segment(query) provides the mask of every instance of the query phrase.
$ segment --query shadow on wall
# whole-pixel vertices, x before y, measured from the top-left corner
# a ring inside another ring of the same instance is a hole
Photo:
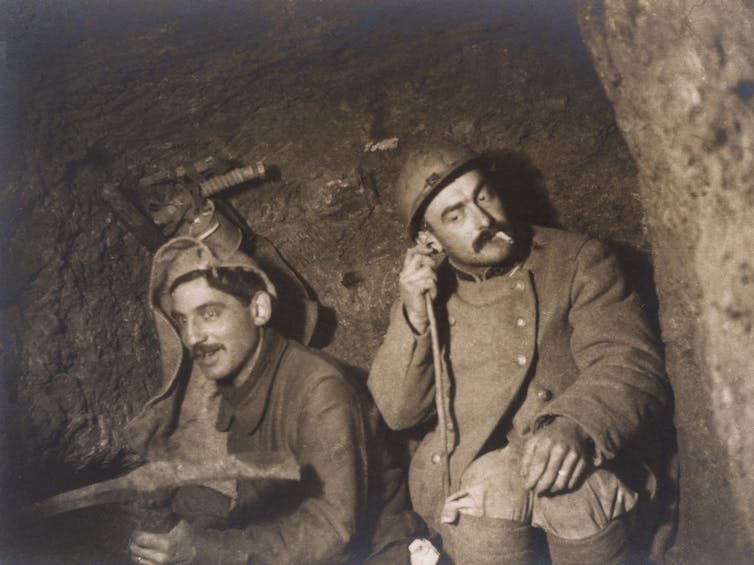
[[[524,223],[559,228],[563,228],[560,222],[558,212],[553,205],[548,194],[543,174],[523,152],[501,150],[487,152],[483,155],[488,162],[492,182],[501,194],[508,212],[512,217]],[[654,281],[654,271],[650,254],[625,243],[605,241],[616,255],[620,263],[630,287],[638,293],[643,309],[656,335],[660,336],[659,313],[659,303]]]
[[[530,224],[552,227],[559,227],[557,213],[551,203],[545,187],[544,177],[541,171],[535,167],[527,155],[522,152],[504,150],[487,152],[483,155],[488,164],[488,168],[493,185],[501,193],[507,212],[518,221]]]

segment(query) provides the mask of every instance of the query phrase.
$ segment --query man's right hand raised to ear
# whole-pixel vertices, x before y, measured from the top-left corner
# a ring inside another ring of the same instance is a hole
[[[426,245],[419,244],[409,249],[406,254],[402,269],[399,275],[399,292],[406,317],[412,328],[418,334],[423,334],[427,329],[429,323],[425,296],[426,292],[434,299],[437,293],[437,276],[435,271],[436,263],[436,251]]]

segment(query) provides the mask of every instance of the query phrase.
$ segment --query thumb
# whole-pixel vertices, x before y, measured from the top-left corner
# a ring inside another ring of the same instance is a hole
[[[432,307],[432,301],[436,300],[437,294],[437,286],[435,285],[428,290],[427,295],[428,297],[429,295],[430,300],[427,304],[427,307],[430,308]]]

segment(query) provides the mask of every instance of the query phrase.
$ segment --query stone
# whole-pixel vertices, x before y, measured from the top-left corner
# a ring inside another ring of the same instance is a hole
[[[705,2],[670,0],[662,2],[577,1],[579,22],[602,83],[615,108],[617,122],[638,165],[641,201],[653,251],[663,338],[667,346],[667,367],[676,395],[676,414],[683,472],[679,541],[675,557],[679,563],[696,561],[703,554],[721,562],[735,562],[754,551],[754,436],[744,430],[754,429],[754,388],[750,377],[754,371],[752,316],[754,291],[749,274],[754,240],[752,177],[754,169],[754,124],[750,96],[754,64],[754,9],[750,2],[713,0]]]

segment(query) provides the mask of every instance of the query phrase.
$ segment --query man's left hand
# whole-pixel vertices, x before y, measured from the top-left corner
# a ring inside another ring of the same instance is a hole
[[[189,563],[194,559],[195,553],[193,546],[193,536],[191,528],[186,521],[182,520],[169,532],[162,534],[140,531],[134,532],[129,548],[132,562],[145,565],[168,564],[180,565]]]
[[[534,491],[537,495],[554,494],[573,489],[584,477],[589,467],[588,436],[578,424],[564,417],[556,417],[552,422],[539,429],[525,444],[521,467],[521,473],[524,478],[526,488]]]

